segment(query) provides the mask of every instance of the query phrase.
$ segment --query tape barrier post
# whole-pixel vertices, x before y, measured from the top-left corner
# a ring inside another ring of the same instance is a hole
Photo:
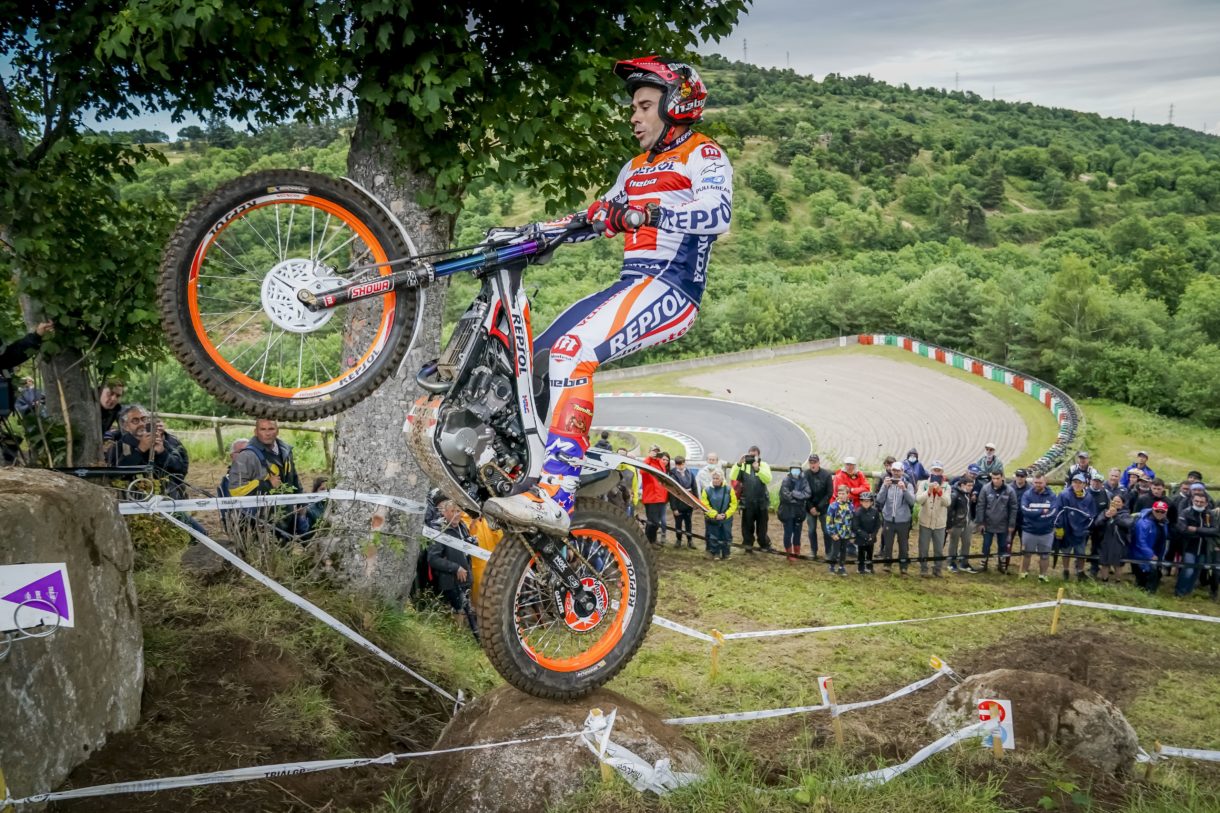
[[[605,735],[600,739],[598,756],[602,782],[609,783],[613,775],[613,769],[604,759],[605,745],[608,741],[611,727],[604,718],[604,714],[600,708],[592,708],[586,721],[586,728],[593,730],[604,729]]]
[[[450,701],[457,703],[458,698],[413,670],[330,614],[269,578],[205,534],[200,532],[163,510],[158,509],[158,513],[165,519],[187,533],[214,553],[247,575],[270,589],[291,604],[305,611],[326,625],[381,659],[405,672]]]
[[[832,727],[837,747],[841,747],[845,745],[842,723],[839,717],[839,710],[837,702],[837,698],[832,678],[828,676],[822,679],[825,689],[831,716]]]
[[[993,755],[998,759],[1002,759],[1004,749],[1001,737],[994,735],[992,737],[992,747]],[[1001,719],[999,705],[991,701],[988,705],[992,720],[997,721]]]
[[[1065,588],[1060,587],[1057,592],[1057,598],[1054,607],[1053,615],[1050,630],[1050,635],[1056,635],[1060,618],[1061,610],[1063,605],[1065,593]]]
[[[1155,762],[1161,755],[1162,749],[1162,745],[1158,740],[1154,742],[1154,750],[1153,754],[1146,764],[1144,777],[1145,781],[1151,781],[1153,773]]]
[[[660,759],[652,765],[628,749],[612,741],[610,735],[618,711],[613,710],[607,715],[597,716],[591,713],[586,719],[584,728],[580,733],[581,739],[600,762],[618,772],[632,787],[641,792],[651,792],[661,795],[701,779],[698,774],[673,771],[668,758]]]
[[[725,637],[719,630],[713,629],[710,634],[714,640],[711,647],[710,660],[710,671],[709,680],[715,681],[719,673],[719,663],[722,649],[725,642]]]

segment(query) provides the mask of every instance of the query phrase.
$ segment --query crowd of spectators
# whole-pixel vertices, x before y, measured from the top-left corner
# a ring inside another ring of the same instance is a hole
[[[772,471],[758,447],[752,447],[731,464],[712,452],[699,470],[691,473],[682,457],[672,459],[654,445],[644,462],[673,475],[703,505],[707,557],[719,562],[729,559],[732,543],[751,555],[757,550],[776,552],[768,528],[773,501],[787,561],[824,561],[831,574],[846,576],[852,562],[858,574],[887,573],[905,577],[916,562],[921,577],[936,578],[993,571],[1047,582],[1057,569],[1063,580],[1118,582],[1130,575],[1137,586],[1154,593],[1164,578],[1174,579],[1173,594],[1186,597],[1204,585],[1214,600],[1220,591],[1220,514],[1198,471],[1191,471],[1172,493],[1149,465],[1149,455],[1141,450],[1127,466],[1110,468],[1105,476],[1093,466],[1089,453],[1081,449],[1065,472],[1065,485],[1057,491],[1043,474],[1017,468],[1009,476],[993,442],[988,442],[976,462],[951,477],[938,459],[925,463],[912,447],[902,460],[890,456],[872,481],[853,457],[845,457],[835,472],[823,467],[820,454],[811,454],[805,464],[789,466],[775,488]],[[630,512],[643,504],[648,541],[664,545],[664,505],[668,503],[678,529],[676,545],[693,546],[687,505],[668,494],[658,480],[645,473],[618,498]],[[910,555],[913,532],[917,543],[916,557]],[[739,536],[734,535],[734,519],[740,515]]]

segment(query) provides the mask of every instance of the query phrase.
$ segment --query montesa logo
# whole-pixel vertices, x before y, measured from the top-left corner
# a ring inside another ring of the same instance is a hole
[[[349,289],[349,295],[352,300],[385,292],[393,289],[393,282],[389,279],[381,279],[373,282],[354,286]]]
[[[722,157],[722,154],[719,148],[710,144],[705,144],[701,149],[701,154],[704,159],[713,159]]]

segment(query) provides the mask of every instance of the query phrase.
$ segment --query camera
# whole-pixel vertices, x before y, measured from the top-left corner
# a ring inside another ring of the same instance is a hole
[[[746,455],[742,458],[745,465],[753,465],[756,460],[756,455]]]

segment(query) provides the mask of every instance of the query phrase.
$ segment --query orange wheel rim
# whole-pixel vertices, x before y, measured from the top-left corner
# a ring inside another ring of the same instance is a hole
[[[239,370],[222,354],[205,327],[200,305],[199,282],[200,274],[209,252],[221,235],[232,225],[257,210],[270,206],[289,204],[311,206],[337,218],[362,240],[372,256],[372,262],[380,265],[390,261],[384,246],[358,217],[340,204],[314,195],[277,193],[265,196],[252,205],[226,213],[199,246],[192,259],[187,284],[187,305],[193,331],[203,350],[211,361],[234,381],[260,394],[281,398],[311,397],[332,391],[354,378],[354,374],[367,368],[386,348],[396,314],[397,294],[393,291],[382,296],[383,306],[380,320],[372,339],[360,358],[348,364],[339,364],[340,371],[321,383],[313,382],[306,386],[288,387],[274,385],[250,376]],[[389,265],[382,265],[378,270],[380,277],[393,273]]]
[[[610,556],[621,579],[617,607],[612,606],[615,599],[606,588],[603,580],[585,576],[581,583],[593,588],[599,607],[587,617],[582,617],[573,611],[571,594],[566,591],[560,611],[552,623],[562,626],[578,634],[590,634],[605,621],[610,612],[614,613],[599,636],[577,654],[563,657],[551,657],[533,647],[521,625],[521,612],[515,609],[518,639],[526,653],[534,662],[549,670],[559,672],[574,672],[592,667],[608,655],[621,641],[627,624],[634,613],[637,593],[634,567],[622,546],[611,534],[591,529],[573,529],[570,534],[575,540],[596,541],[605,555]],[[533,559],[522,578],[522,585],[528,577],[534,564]],[[539,639],[546,639],[545,632]]]

